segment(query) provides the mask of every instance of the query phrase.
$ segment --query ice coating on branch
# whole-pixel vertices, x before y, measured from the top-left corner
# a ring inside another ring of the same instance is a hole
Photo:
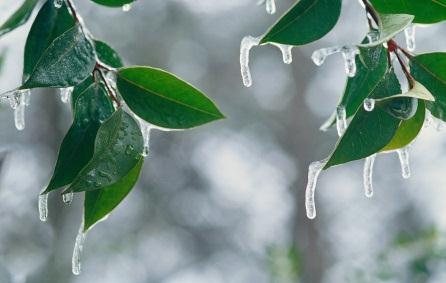
[[[131,4],[124,4],[122,7],[122,11],[125,12],[129,12],[131,10],[132,6]]]
[[[47,221],[48,213],[48,193],[44,194],[39,194],[38,202],[39,218],[42,222],[46,222]],[[44,189],[40,192],[43,193]]]
[[[54,0],[54,6],[58,9],[62,7],[64,0]]]
[[[415,51],[416,47],[416,26],[413,24],[406,28],[404,32],[405,36],[407,49],[412,52]]]
[[[11,107],[14,111],[14,116],[15,126],[19,131],[24,130],[25,126],[25,110],[26,106],[28,106],[30,102],[30,95],[31,93],[29,89],[25,89],[27,90],[17,90],[5,96],[9,101]]]
[[[374,192],[373,189],[373,179],[372,181],[373,173],[373,168],[376,157],[376,153],[366,158],[364,165],[363,174],[363,182],[364,186],[365,194],[368,198],[372,197]]]
[[[75,244],[73,252],[72,261],[72,273],[75,275],[80,275],[81,271],[81,257],[84,243],[85,243],[86,238],[87,234],[84,230],[84,221],[83,219],[76,237]]]
[[[305,202],[307,217],[310,219],[316,219],[315,193],[316,187],[319,175],[328,160],[327,159],[323,160],[314,162],[309,165],[308,174],[308,181],[305,193]]]
[[[406,148],[398,149],[397,151],[399,158],[401,166],[402,173],[402,177],[405,179],[406,179],[410,178],[411,174],[409,158],[410,158],[409,153],[408,147],[404,147]]]
[[[62,199],[65,204],[71,204],[73,200],[74,196],[74,194],[75,193],[72,192],[68,193],[62,194]]]
[[[252,84],[252,79],[249,67],[249,59],[250,51],[253,47],[258,45],[261,39],[262,38],[258,37],[247,36],[242,39],[240,49],[240,59],[241,73],[244,85],[249,88]]]
[[[374,110],[375,106],[375,100],[371,98],[366,98],[363,103],[363,106],[366,111],[370,112]]]
[[[61,88],[59,89],[61,98],[61,101],[64,103],[69,103],[71,99],[72,94],[74,89],[74,87],[69,87],[67,88]]]
[[[357,68],[355,58],[356,56],[359,52],[357,48],[355,47],[349,47],[347,46],[342,48],[342,54],[344,59],[345,67],[346,74],[350,77],[354,77],[356,74]]]
[[[283,59],[283,62],[286,64],[291,64],[293,59],[292,56],[292,50],[293,46],[281,44],[273,43],[271,44],[275,46],[281,51]]]
[[[336,121],[338,136],[342,136],[347,128],[347,119],[346,110],[344,106],[338,106],[336,110]]]
[[[336,46],[334,47],[324,48],[314,51],[311,58],[312,58],[313,62],[318,66],[321,66],[325,61],[328,56],[338,53],[342,51],[342,47],[340,46]]]

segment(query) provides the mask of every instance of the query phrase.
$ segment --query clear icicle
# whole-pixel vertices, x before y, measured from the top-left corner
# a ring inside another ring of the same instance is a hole
[[[65,204],[71,204],[73,200],[74,196],[74,194],[75,193],[72,192],[68,193],[62,194],[62,199]]]
[[[266,9],[267,13],[273,15],[271,14],[275,14],[276,10],[276,7],[275,0],[266,0],[265,5],[266,5]]]
[[[143,157],[147,157],[149,155],[150,149],[150,139],[151,131],[153,127],[149,124],[147,122],[141,121],[140,120],[140,125],[142,134],[143,136],[144,142]]]
[[[28,89],[24,90],[19,90],[15,91],[12,95],[8,96],[11,108],[14,110],[14,115],[15,127],[20,131],[24,130],[25,126],[25,109],[28,104],[29,106],[30,98],[30,91],[31,90]]]
[[[366,197],[372,197],[374,192],[373,189],[373,179],[372,181],[373,173],[373,168],[376,157],[376,153],[366,158],[364,165],[363,174],[363,180],[365,193]]]
[[[416,47],[416,26],[413,24],[406,28],[404,32],[405,36],[407,49],[412,52],[415,51]]]
[[[291,64],[293,60],[292,55],[292,50],[293,46],[281,44],[273,43],[272,45],[276,46],[281,51],[283,59],[283,62],[286,64]]]
[[[62,7],[64,0],[54,0],[54,6],[59,9],[60,8]]]
[[[338,46],[333,47],[325,48],[324,48],[314,51],[311,58],[312,58],[313,62],[318,66],[321,66],[325,61],[328,56],[338,53],[342,51],[342,47]]]
[[[406,148],[398,149],[397,151],[399,158],[401,166],[402,173],[402,177],[405,179],[406,179],[410,178],[411,174],[410,166],[410,162],[409,157],[410,159],[408,147],[404,147]]]
[[[321,161],[316,161],[310,164],[308,171],[308,181],[305,194],[305,202],[307,217],[310,219],[315,219],[316,217],[315,194],[316,187],[319,175],[325,165],[327,161],[328,160],[323,160]]]
[[[240,59],[241,73],[244,85],[249,88],[252,84],[252,80],[250,71],[249,66],[249,59],[250,51],[253,47],[258,45],[260,41],[260,39],[262,38],[258,37],[247,36],[242,39],[240,49]]]
[[[371,98],[366,98],[363,103],[363,106],[366,111],[370,112],[374,110],[375,106],[375,100]]]
[[[357,69],[356,62],[355,58],[358,53],[358,49],[355,47],[343,47],[342,49],[342,53],[344,60],[345,64],[345,68],[346,74],[350,77],[354,77],[356,74]]]
[[[44,194],[40,194],[39,196],[38,203],[39,217],[42,222],[46,222],[47,221],[48,213],[48,193]],[[40,192],[42,193],[45,191],[43,190]]]
[[[347,128],[347,119],[346,110],[344,106],[338,106],[336,110],[336,121],[338,136],[342,136]]]
[[[122,11],[125,12],[129,12],[131,10],[132,6],[131,4],[124,4],[122,7]]]
[[[75,275],[80,275],[81,271],[81,258],[83,247],[87,234],[84,230],[84,222],[83,219],[76,237],[75,244],[73,252],[72,261],[72,273]]]
[[[60,90],[61,100],[64,103],[69,103],[69,102],[71,99],[72,94],[74,89],[74,87],[70,87],[66,88],[62,88],[58,90]]]

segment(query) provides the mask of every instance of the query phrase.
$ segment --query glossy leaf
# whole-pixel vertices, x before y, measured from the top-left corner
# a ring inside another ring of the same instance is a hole
[[[414,16],[406,14],[379,14],[379,38],[372,42],[364,44],[358,46],[364,47],[368,47],[377,46],[382,44],[388,41],[394,37],[399,33],[405,29],[413,22]]]
[[[414,98],[415,98],[428,101],[435,101],[435,99],[428,89],[423,85],[419,82],[415,81],[412,89],[405,93],[399,94],[377,100],[384,100],[401,97]]]
[[[45,192],[52,191],[71,184],[75,178],[86,164],[89,162],[93,155],[95,138],[102,121],[108,119],[114,111],[113,105],[106,92],[103,86],[95,83],[91,77],[74,89],[72,97],[75,102],[74,111],[74,121],[63,141],[59,151],[58,158],[52,178]]]
[[[417,137],[421,130],[423,126],[425,118],[426,113],[425,106],[423,101],[418,101],[418,106],[416,114],[412,118],[408,120],[401,121],[401,122],[395,135],[389,144],[384,148],[380,151],[390,151],[398,149],[403,148],[408,145]]]
[[[411,72],[414,78],[425,86],[435,98],[435,102],[427,102],[426,106],[434,116],[446,122],[446,53],[428,53],[416,56],[415,56],[410,59]]]
[[[134,168],[139,161],[143,151],[143,140],[141,132],[137,123],[129,114],[120,109],[101,125],[99,129],[96,137],[93,157],[77,176],[71,185],[64,193],[71,192],[91,191],[105,188],[110,186],[121,180],[124,177]]]
[[[289,45],[302,45],[310,43],[321,38],[334,28],[339,18],[341,10],[342,2],[341,0],[300,0],[280,18],[268,31],[261,41],[260,44],[271,42]]]
[[[106,187],[100,190],[89,191],[85,193],[84,210],[84,231],[87,231],[97,223],[105,218],[120,204],[133,188],[137,181],[143,164],[143,158],[141,157],[135,167],[124,177],[116,183],[108,187]]]
[[[8,18],[0,27],[0,36],[1,36],[21,26],[27,22],[31,15],[38,2],[38,0],[25,0],[24,2],[15,13]]]
[[[135,1],[136,0],[91,0],[91,1],[101,5],[112,7],[118,7],[122,6],[126,4],[129,4]]]
[[[95,40],[94,42],[95,46],[95,49],[99,60],[109,66],[114,68],[118,68],[123,67],[123,65],[122,60],[117,52],[107,44],[106,43],[101,41]]]
[[[418,99],[414,98],[402,97],[397,97],[388,100],[384,100],[384,104],[383,106],[386,111],[391,115],[398,119],[403,120],[407,120],[412,118],[416,114],[418,106]]]
[[[224,118],[213,102],[200,91],[184,81],[173,75],[163,70],[147,67],[130,67],[119,70],[117,78],[117,86],[120,93],[131,110],[140,117],[151,124],[164,128],[177,129],[185,129],[197,126],[216,120]]]
[[[378,0],[370,0],[373,5],[378,11],[382,13],[393,14],[410,14],[415,16],[414,23],[429,24],[440,22],[446,20],[446,0]]]

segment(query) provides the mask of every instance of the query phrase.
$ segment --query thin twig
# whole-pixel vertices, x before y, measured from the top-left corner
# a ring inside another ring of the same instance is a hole
[[[398,52],[398,50],[395,50],[394,53],[396,56],[400,64],[407,79],[409,83],[410,88],[411,90],[414,86],[415,80],[411,74],[410,74],[409,70],[406,65],[402,58],[401,57]]]
[[[370,14],[377,26],[379,25],[379,17],[377,12],[374,8],[368,1],[369,0],[361,0],[365,7],[366,7],[366,11]]]
[[[96,67],[95,70],[99,75],[105,86],[109,95],[112,99],[117,105],[119,108],[121,105],[121,103],[114,92],[112,87],[109,84],[102,70]]]

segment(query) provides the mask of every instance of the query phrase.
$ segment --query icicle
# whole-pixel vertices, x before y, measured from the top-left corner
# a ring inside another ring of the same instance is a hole
[[[321,66],[325,61],[328,56],[338,53],[342,51],[342,47],[338,46],[333,47],[325,48],[324,48],[314,51],[311,58],[312,58],[313,62],[318,66]]]
[[[371,98],[366,98],[363,103],[363,106],[366,111],[370,112],[374,110],[375,106],[375,100]]]
[[[244,85],[249,88],[252,84],[252,80],[250,71],[249,66],[249,59],[250,51],[253,47],[258,45],[260,41],[260,37],[257,37],[247,36],[242,39],[241,43],[240,52],[240,59],[241,73]]]
[[[346,74],[350,77],[354,77],[356,74],[357,69],[356,62],[355,58],[358,53],[358,49],[355,47],[343,47],[342,50],[342,54],[345,62],[345,66]]]
[[[273,43],[271,44],[275,46],[281,51],[283,59],[283,62],[286,64],[291,64],[293,59],[292,56],[292,50],[293,46],[281,44]]]
[[[373,168],[376,157],[376,153],[366,158],[363,171],[363,180],[365,193],[366,197],[372,197],[374,192],[373,189],[373,179],[372,181],[373,173]]]
[[[267,13],[273,15],[271,14],[275,14],[276,10],[276,7],[275,0],[266,0],[265,5],[266,5],[266,9]]]
[[[75,193],[72,192],[68,193],[62,194],[62,199],[65,204],[71,204],[73,200],[74,196],[74,194]]]
[[[413,24],[406,28],[404,32],[405,36],[407,49],[412,52],[415,51],[416,47],[416,36],[415,38],[416,32],[416,28]]]
[[[122,7],[122,11],[125,12],[129,12],[131,10],[132,6],[131,4],[124,4]]]
[[[28,89],[24,90],[17,90],[13,93],[11,95],[7,96],[9,100],[11,108],[14,110],[14,119],[17,130],[22,131],[25,127],[25,109],[28,104],[29,106],[30,98],[30,91],[31,90]]]
[[[409,151],[407,147],[400,149],[397,150],[401,166],[402,172],[402,176],[405,180],[406,179],[410,178],[411,174],[409,158]]]
[[[75,275],[80,275],[81,271],[81,258],[83,247],[87,234],[84,230],[84,221],[83,219],[76,237],[75,244],[73,252],[72,261],[72,273]]]
[[[143,136],[144,142],[143,157],[147,157],[149,155],[150,149],[150,137],[151,131],[153,128],[150,124],[144,121],[140,120],[140,124],[141,130]]]
[[[46,222],[47,221],[48,213],[48,193],[44,194],[40,194],[39,197],[38,201],[39,217],[42,222]],[[43,190],[40,192],[42,193],[45,191]]]
[[[316,217],[315,196],[315,192],[318,179],[320,173],[325,165],[327,161],[328,160],[324,160],[320,161],[316,161],[310,164],[308,171],[308,181],[305,194],[306,201],[305,204],[306,208],[307,216],[310,219],[315,219]]]
[[[347,121],[346,114],[346,110],[344,106],[338,106],[336,110],[336,121],[338,136],[342,136],[347,128]]]
[[[72,93],[73,93],[74,87],[69,87],[67,88],[60,88],[61,101],[64,103],[69,103],[71,99]]]
[[[58,9],[62,7],[64,0],[54,0],[54,6]]]

